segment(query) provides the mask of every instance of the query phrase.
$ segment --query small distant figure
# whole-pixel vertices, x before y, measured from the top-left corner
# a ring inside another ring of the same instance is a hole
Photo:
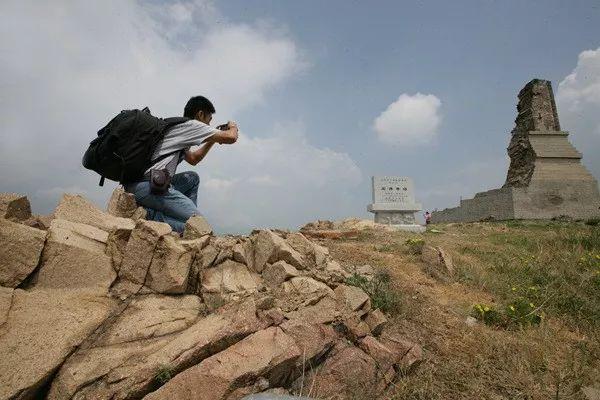
[[[426,225],[430,224],[431,220],[431,213],[428,211],[426,211],[424,215]]]

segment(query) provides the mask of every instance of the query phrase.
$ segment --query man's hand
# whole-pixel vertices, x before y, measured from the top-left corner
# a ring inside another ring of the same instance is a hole
[[[232,144],[236,142],[238,138],[238,129],[237,124],[233,121],[229,121],[227,124],[228,129],[214,134],[208,139],[205,141],[210,141],[215,142],[221,144]]]

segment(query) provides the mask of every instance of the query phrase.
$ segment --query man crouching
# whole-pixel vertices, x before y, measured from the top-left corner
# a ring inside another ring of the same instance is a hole
[[[191,119],[167,130],[161,142],[159,142],[152,156],[152,166],[144,173],[144,180],[124,185],[126,191],[135,195],[136,202],[147,210],[147,219],[168,223],[173,230],[182,233],[187,220],[194,215],[202,215],[197,207],[197,195],[199,184],[199,177],[197,173],[192,171],[176,173],[179,163],[184,160],[190,164],[195,165],[202,161],[215,143],[224,144],[234,144],[238,138],[238,128],[235,122],[229,121],[226,125],[214,128],[209,125],[215,112],[213,104],[206,98],[202,96],[195,96],[188,101],[184,109],[184,117]],[[191,146],[201,146],[195,150],[191,150]]]

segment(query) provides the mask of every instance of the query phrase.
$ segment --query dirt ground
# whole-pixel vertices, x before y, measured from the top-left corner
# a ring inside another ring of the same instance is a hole
[[[367,264],[390,275],[393,287],[401,299],[400,305],[391,314],[388,329],[402,334],[421,344],[425,352],[425,360],[417,367],[398,380],[383,398],[398,399],[585,399],[581,389],[587,386],[600,387],[600,228],[578,223],[538,222],[509,222],[504,223],[447,224],[433,226],[423,235],[401,232],[361,231],[357,237],[323,241],[334,257],[343,263],[357,266]],[[466,324],[467,317],[477,315],[473,310],[474,305],[483,304],[501,311],[518,301],[528,301],[541,320],[540,324],[489,325],[479,321],[472,325]],[[435,278],[429,273],[419,254],[412,254],[406,242],[410,238],[423,240],[426,245],[438,246],[451,255],[456,272],[445,279]]]

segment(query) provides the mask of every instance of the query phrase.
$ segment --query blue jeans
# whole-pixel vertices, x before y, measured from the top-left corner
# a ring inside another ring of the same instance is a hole
[[[186,172],[178,173],[173,176],[168,192],[163,195],[155,195],[150,193],[150,185],[149,181],[144,181],[128,184],[124,187],[127,192],[133,193],[138,204],[147,210],[147,220],[151,220],[168,223],[175,232],[183,232],[186,221],[193,215],[202,215],[197,208],[197,194],[199,183],[199,175],[191,170]]]

